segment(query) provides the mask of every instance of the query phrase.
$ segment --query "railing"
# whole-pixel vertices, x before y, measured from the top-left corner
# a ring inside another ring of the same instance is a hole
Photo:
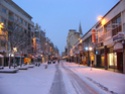
[[[111,30],[109,31],[108,31],[105,33],[104,40],[107,40],[112,38],[112,30]]]
[[[112,30],[111,30],[109,31],[108,31],[105,33],[99,35],[98,37],[98,41],[99,43],[112,38]]]

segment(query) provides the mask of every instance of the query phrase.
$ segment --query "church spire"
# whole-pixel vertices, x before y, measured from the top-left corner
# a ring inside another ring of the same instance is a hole
[[[80,35],[83,35],[82,31],[81,22],[79,25],[79,31]]]

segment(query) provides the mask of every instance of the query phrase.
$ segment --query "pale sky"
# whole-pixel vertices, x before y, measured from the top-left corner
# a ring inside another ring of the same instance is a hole
[[[97,17],[100,15],[104,16],[119,0],[12,0],[19,6],[23,9],[30,15],[33,17],[33,21],[34,23],[38,23],[41,27],[42,30],[45,30],[46,34],[47,37],[53,42],[55,46],[57,46],[61,53],[64,49],[66,46],[66,41],[68,34],[69,29],[76,29],[78,32],[79,26],[80,22],[81,23],[83,34],[87,32],[97,21]]]

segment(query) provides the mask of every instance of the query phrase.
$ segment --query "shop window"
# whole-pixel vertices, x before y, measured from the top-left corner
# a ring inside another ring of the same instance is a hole
[[[105,60],[104,55],[102,55],[101,58],[101,66],[104,67],[105,66],[104,62]]]
[[[108,56],[108,64],[109,68],[113,68],[117,66],[117,57],[116,53],[109,53]]]

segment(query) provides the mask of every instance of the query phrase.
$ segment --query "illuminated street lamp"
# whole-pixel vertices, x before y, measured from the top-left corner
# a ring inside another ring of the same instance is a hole
[[[14,69],[16,66],[16,59],[15,54],[17,51],[17,47],[13,47],[14,57]]]
[[[106,23],[106,19],[103,18],[103,16],[98,16],[97,19],[101,24],[103,27]]]
[[[4,33],[2,31],[2,30],[4,27],[4,23],[0,23],[0,34]],[[1,55],[0,56],[2,59],[2,70],[4,67],[4,57],[5,56]],[[0,46],[1,46],[1,45],[0,44]]]
[[[6,46],[3,48],[3,50],[6,50],[7,53],[7,47],[8,45],[7,45],[7,41],[8,41],[8,32],[4,32],[7,30],[6,27],[3,22],[0,22],[0,36],[5,38],[5,41],[4,41],[6,43]],[[4,65],[4,55],[5,55],[5,51],[3,51],[3,65]],[[0,44],[0,47],[2,48]],[[1,41],[1,38],[0,41]],[[5,41],[6,41],[6,42]]]
[[[17,48],[15,46],[13,49],[14,52],[17,52]]]
[[[4,27],[4,23],[0,23],[0,30]]]
[[[91,47],[85,47],[85,49],[88,53],[88,64],[87,62],[88,66],[90,66],[90,50],[91,52],[93,48]]]

